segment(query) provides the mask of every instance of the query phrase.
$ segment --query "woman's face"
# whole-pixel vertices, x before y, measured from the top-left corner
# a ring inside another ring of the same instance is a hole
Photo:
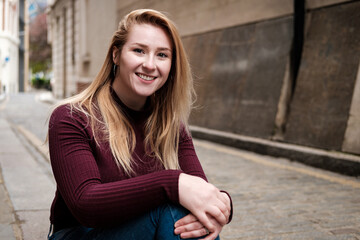
[[[113,55],[114,61],[119,67],[113,85],[114,90],[122,101],[129,107],[138,110],[144,106],[147,97],[151,95],[163,86],[167,79],[171,68],[172,58],[172,46],[170,38],[164,30],[160,27],[148,24],[135,24],[131,29],[128,35],[128,38],[121,51],[120,56],[116,58],[118,49],[113,50]]]

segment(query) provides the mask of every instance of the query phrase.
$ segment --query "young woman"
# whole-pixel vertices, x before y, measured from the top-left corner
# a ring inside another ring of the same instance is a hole
[[[131,12],[120,22],[118,30],[114,34],[104,63],[98,75],[89,87],[81,93],[66,100],[53,111],[49,124],[49,145],[52,168],[57,185],[56,195],[52,205],[50,218],[52,229],[49,234],[49,239],[170,239],[193,238],[216,239],[224,225],[230,221],[232,213],[231,199],[228,195],[207,182],[206,178],[195,152],[191,137],[187,128],[187,124],[193,92],[192,77],[180,37],[174,25],[166,16],[159,12],[145,9]]]

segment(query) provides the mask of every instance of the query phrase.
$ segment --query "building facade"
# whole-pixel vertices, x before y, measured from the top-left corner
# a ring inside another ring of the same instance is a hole
[[[71,96],[83,89],[83,87],[89,84],[93,79],[102,66],[110,39],[117,26],[116,19],[116,0],[106,0],[106,3],[95,0],[57,0],[48,2],[49,9],[48,14],[49,19],[48,22],[48,39],[52,46],[52,56],[53,76],[52,83],[53,93],[56,98],[62,98]]]
[[[141,8],[150,8],[166,12],[177,25],[186,47],[195,77],[197,96],[196,108],[191,115],[191,124],[199,127],[246,136],[356,154],[360,154],[360,99],[360,75],[359,71],[360,41],[359,14],[360,2],[344,0],[309,0],[305,1],[279,0],[258,0],[256,4],[251,0],[229,0],[225,1],[207,0],[150,0],[108,0],[100,2],[95,0],[59,0],[50,2],[51,34],[50,39],[53,47],[54,95],[59,98],[73,95],[94,79],[102,64],[112,34],[121,18],[131,10]]]
[[[28,44],[27,13],[26,9],[27,1],[23,0],[2,0],[0,3],[0,94],[5,93],[15,93],[19,91],[24,91],[26,90],[28,75]]]
[[[3,1],[0,1],[0,10],[1,14],[0,23],[0,84],[2,93],[12,93],[17,92],[19,87],[18,80],[19,42],[19,1],[15,0],[7,0]]]

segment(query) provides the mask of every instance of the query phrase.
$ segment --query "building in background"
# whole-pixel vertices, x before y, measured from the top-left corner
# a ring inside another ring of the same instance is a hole
[[[1,14],[0,23],[0,80],[1,92],[8,93],[13,93],[18,91],[18,69],[19,39],[19,4],[17,0],[7,0],[3,1],[0,1],[0,10]]]
[[[62,98],[70,96],[80,91],[91,82],[101,67],[104,60],[110,39],[117,26],[117,15],[116,0],[108,0],[104,1],[92,0],[48,0],[48,19],[48,39],[52,46],[52,58],[53,74],[52,85],[53,93],[56,98]]]
[[[53,94],[58,98],[70,96],[78,92],[92,81],[102,65],[110,39],[120,19],[131,10],[141,8],[150,8],[166,12],[177,25],[185,44],[196,79],[197,105],[191,116],[191,124],[198,127],[198,130],[208,133],[207,129],[215,130],[219,133],[233,133],[239,136],[251,137],[355,154],[360,154],[360,75],[359,71],[360,41],[359,13],[360,1],[338,0],[259,0],[255,3],[251,0],[231,0],[227,1],[207,0],[140,0],[136,1],[128,0],[53,0],[49,2],[50,31],[49,39],[52,44],[54,77]]]
[[[29,64],[29,59],[28,55],[29,55],[28,51],[29,47],[28,45],[29,43],[28,24],[28,20],[27,1],[23,0],[20,0],[19,3],[19,67],[18,65],[19,73],[18,79],[19,87],[18,91],[22,92],[26,91],[28,88],[29,80],[28,82],[29,76],[28,74],[29,72],[28,68]]]
[[[4,0],[0,2],[0,93],[14,93],[25,90],[27,74],[27,41],[26,0]]]

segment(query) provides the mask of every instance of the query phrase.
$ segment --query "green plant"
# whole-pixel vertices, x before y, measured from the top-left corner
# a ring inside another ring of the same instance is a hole
[[[41,89],[42,88],[50,90],[51,89],[50,80],[50,79],[35,77],[33,79],[32,77],[31,84],[32,86],[38,89]]]

